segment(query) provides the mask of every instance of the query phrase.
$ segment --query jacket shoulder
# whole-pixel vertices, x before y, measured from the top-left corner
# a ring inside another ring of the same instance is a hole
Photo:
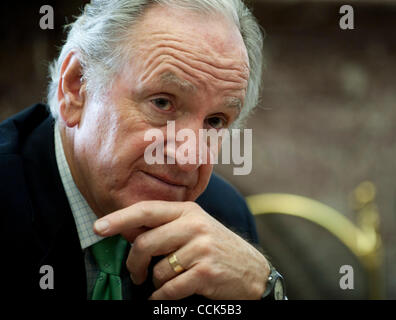
[[[9,118],[0,123],[0,155],[8,154],[12,154],[19,153],[20,147],[33,130],[42,123],[45,119],[49,117],[48,107],[43,104],[36,104]]]
[[[31,133],[49,115],[44,105],[38,104],[27,109],[6,120],[0,124],[0,223],[1,237],[10,232],[10,236],[14,233],[21,233],[14,238],[22,239],[26,236],[26,230],[30,230],[32,218],[32,208],[30,199],[30,195],[26,178],[26,163],[23,152],[23,148]],[[15,225],[15,230],[10,227]]]

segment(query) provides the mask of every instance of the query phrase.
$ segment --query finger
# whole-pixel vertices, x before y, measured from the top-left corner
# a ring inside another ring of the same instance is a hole
[[[194,268],[184,272],[180,274],[164,284],[164,285],[154,292],[149,299],[152,300],[177,300],[185,298],[194,294],[198,291],[201,284],[200,278],[196,276]]]
[[[150,230],[149,228],[145,227],[139,227],[141,228],[132,229],[127,231],[121,232],[121,234],[126,240],[132,244],[139,235]]]
[[[179,273],[174,270],[169,261],[169,255],[156,264],[153,269],[153,282],[155,287],[158,288],[162,286],[165,283],[177,276]],[[176,255],[178,264],[184,269],[187,270],[193,267],[202,256],[201,253],[194,244],[189,243],[179,249],[172,254]]]
[[[151,201],[142,201],[124,209],[122,209],[107,215],[102,218],[97,220],[94,225],[94,230],[98,235],[105,236],[110,236],[143,227],[153,228],[174,220],[182,214],[186,207],[184,202]]]
[[[135,284],[140,284],[144,282],[147,276],[147,270],[151,260],[155,256],[167,255],[168,254],[175,251],[186,244],[194,235],[183,220],[178,219],[171,222],[146,232],[136,238],[131,250],[130,250],[126,264],[128,269]]]

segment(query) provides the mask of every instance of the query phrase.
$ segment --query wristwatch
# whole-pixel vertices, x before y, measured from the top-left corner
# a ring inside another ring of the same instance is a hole
[[[261,300],[287,300],[286,294],[286,290],[284,280],[281,274],[271,265],[270,266],[270,273],[267,280],[266,287],[266,288],[261,298]]]

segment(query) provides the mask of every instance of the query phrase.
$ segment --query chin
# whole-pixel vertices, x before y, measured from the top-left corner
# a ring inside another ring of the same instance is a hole
[[[157,200],[173,202],[176,201],[187,201],[186,197],[179,194],[162,192],[158,192],[158,190],[150,190],[148,193],[147,190],[137,190],[134,192],[123,192],[123,194],[116,197],[117,199],[113,201],[115,209],[114,211],[126,208],[135,204],[142,201],[150,201]]]

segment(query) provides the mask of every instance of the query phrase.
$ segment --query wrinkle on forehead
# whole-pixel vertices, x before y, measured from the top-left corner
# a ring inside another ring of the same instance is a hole
[[[171,35],[162,33],[160,37],[152,37],[150,42],[140,50],[140,54],[144,62],[142,66],[142,71],[140,79],[143,82],[153,75],[153,73],[166,64],[170,65],[179,69],[192,78],[199,78],[203,81],[208,79],[212,81],[223,82],[223,86],[227,85],[229,89],[242,89],[247,86],[247,82],[249,77],[249,69],[247,64],[239,57],[226,57],[221,55],[207,45],[197,46],[196,44],[183,41],[177,39]]]
[[[195,55],[203,60],[203,58],[211,58],[206,62],[209,64],[222,66],[226,68],[238,70],[243,66],[247,69],[249,69],[246,49],[239,46],[237,42],[232,46],[232,50],[225,52],[224,45],[220,40],[216,43],[211,43],[214,41],[198,41],[197,36],[192,35],[183,39],[175,33],[165,32],[158,31],[160,32],[151,32],[147,34],[141,44],[149,50],[153,50],[154,48],[167,47],[174,48],[184,52],[189,55]],[[234,66],[235,60],[240,60],[241,66]]]

